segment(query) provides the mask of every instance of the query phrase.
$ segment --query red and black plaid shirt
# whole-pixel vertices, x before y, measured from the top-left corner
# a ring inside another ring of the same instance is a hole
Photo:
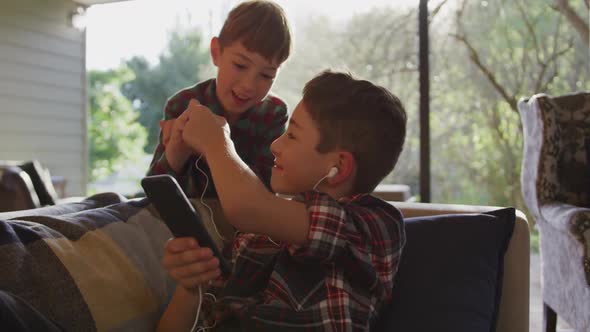
[[[287,108],[284,102],[275,96],[269,95],[244,113],[234,124],[230,125],[231,137],[238,155],[258,176],[269,189],[271,170],[275,159],[270,151],[270,146],[273,141],[285,132],[288,117]],[[196,197],[200,196],[205,185],[205,177],[193,166],[198,156],[191,156],[180,172],[176,173],[170,167],[166,158],[162,141],[162,134],[156,148],[147,175],[168,174],[176,178],[182,188],[189,197]],[[178,118],[186,109],[191,99],[195,99],[212,110],[215,114],[223,116],[224,111],[216,95],[216,79],[211,79],[199,83],[194,86],[179,91],[167,101],[164,111],[164,120]],[[204,160],[199,160],[199,167],[210,177],[206,196],[216,196],[214,186],[209,169]]]
[[[405,239],[403,219],[399,210],[381,199],[366,194],[335,200],[326,194],[313,191],[299,195],[295,199],[305,204],[309,213],[310,227],[307,244],[300,246],[274,243],[266,236],[254,234],[239,234],[234,242],[233,273],[227,280],[217,280],[209,291],[217,296],[217,302],[205,301],[205,325],[210,325],[213,317],[223,317],[218,324],[223,331],[223,319],[238,320],[241,328],[246,331],[355,331],[368,330],[382,306],[391,299],[394,276],[397,272]]]

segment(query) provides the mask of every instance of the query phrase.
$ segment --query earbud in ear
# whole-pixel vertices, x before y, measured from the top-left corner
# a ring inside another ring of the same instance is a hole
[[[317,186],[323,181],[327,178],[328,179],[329,179],[335,176],[338,172],[339,171],[337,167],[333,166],[326,175],[319,180],[318,180],[316,184],[314,185],[313,190],[316,190]]]
[[[335,176],[338,172],[338,168],[336,167],[332,167],[328,173],[326,177],[329,178],[331,178]]]

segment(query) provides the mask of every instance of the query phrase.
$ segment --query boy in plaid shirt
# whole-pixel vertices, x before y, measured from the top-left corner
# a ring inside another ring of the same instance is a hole
[[[274,331],[367,331],[375,321],[377,312],[392,298],[392,287],[405,241],[405,232],[401,214],[395,207],[369,194],[395,166],[405,139],[406,115],[400,100],[385,89],[363,80],[358,80],[347,74],[325,71],[305,85],[302,99],[292,114],[286,133],[273,142],[271,150],[275,158],[271,181],[272,189],[279,193],[298,194],[292,200],[273,195],[236,154],[229,128],[224,118],[213,115],[206,107],[192,101],[186,113],[189,119],[182,135],[186,143],[207,157],[225,216],[241,232],[234,241],[232,274],[227,278],[220,277],[219,263],[208,248],[201,248],[193,238],[174,238],[166,244],[163,263],[177,284],[177,288],[159,326],[160,331],[188,331],[193,322],[200,302],[199,293],[203,288],[217,296],[214,301],[205,295],[201,323],[205,327],[215,325],[214,330]]]
[[[164,111],[165,120],[160,123],[161,128],[160,141],[155,151],[147,175],[170,174],[175,178],[189,197],[199,197],[205,188],[206,181],[205,175],[195,170],[195,162],[199,162],[199,167],[211,178],[205,160],[199,160],[199,155],[183,142],[180,135],[187,119],[183,112],[187,109],[190,100],[196,100],[207,107],[215,114],[225,117],[231,129],[231,137],[239,156],[259,177],[268,187],[273,160],[269,145],[285,131],[285,125],[288,117],[286,104],[280,99],[268,94],[281,65],[289,56],[291,44],[290,31],[283,10],[273,2],[257,0],[243,2],[230,11],[218,37],[212,38],[210,48],[214,65],[218,67],[217,78],[207,80],[178,92],[167,101]],[[207,188],[208,197],[216,193],[211,183]]]

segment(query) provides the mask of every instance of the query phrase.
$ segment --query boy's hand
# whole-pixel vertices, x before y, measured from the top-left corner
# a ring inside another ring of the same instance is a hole
[[[160,129],[162,133],[162,143],[165,147],[169,144],[173,128],[175,121],[175,119],[171,119],[167,120],[160,120],[159,125],[160,125]]]
[[[171,277],[180,285],[188,291],[195,293],[199,285],[203,285],[216,278],[222,273],[219,267],[219,260],[215,257],[210,249],[200,247],[195,239],[190,237],[185,237],[181,238],[173,238],[167,242],[164,253],[163,264]]]
[[[185,112],[175,119],[173,119],[160,121],[160,126],[162,133],[162,143],[165,147],[166,157],[173,168],[178,171],[190,156],[193,152],[188,145],[186,145],[182,138],[182,133],[188,120],[188,114]]]
[[[216,143],[220,143],[225,135],[229,136],[230,131],[229,126],[225,118],[216,115],[207,108],[195,100],[191,100],[187,109],[184,113],[188,113],[189,120],[185,125],[182,133],[182,137],[187,145],[193,149],[202,153],[205,154],[207,149]]]

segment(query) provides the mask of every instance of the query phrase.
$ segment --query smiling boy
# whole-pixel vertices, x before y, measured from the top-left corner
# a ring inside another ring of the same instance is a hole
[[[219,263],[208,248],[200,248],[193,238],[177,238],[168,242],[164,256],[164,265],[177,283],[176,292],[161,322],[162,332],[168,327],[184,328],[191,325],[199,299],[195,289],[207,287],[209,280],[217,281],[209,289],[218,299],[204,310],[205,325],[233,326],[244,331],[345,331],[368,330],[384,304],[391,299],[393,282],[405,242],[405,232],[401,214],[395,207],[369,194],[395,166],[405,139],[406,113],[399,99],[385,89],[364,80],[357,80],[347,74],[325,71],[305,85],[302,100],[294,110],[286,133],[273,142],[271,149],[275,159],[271,181],[272,189],[279,193],[298,195],[291,199],[281,198],[269,191],[238,156],[232,141],[230,129],[225,120],[212,114],[206,107],[192,101],[187,112],[188,121],[182,135],[187,144],[207,157],[217,188],[221,204],[228,221],[243,233],[235,238],[233,252],[234,264],[232,274],[225,280],[220,278]]]
[[[202,173],[196,171],[194,164],[198,160],[199,166],[211,178],[206,162],[198,159],[198,155],[183,142],[180,135],[187,118],[183,113],[191,100],[197,100],[217,115],[225,117],[230,126],[237,153],[268,187],[273,160],[269,147],[272,142],[284,132],[288,114],[286,104],[279,97],[268,95],[281,65],[289,56],[291,44],[290,30],[283,10],[273,2],[257,0],[242,2],[230,11],[218,37],[211,38],[210,49],[213,63],[217,68],[217,78],[204,81],[178,92],[167,101],[164,110],[165,121],[161,122],[160,142],[156,148],[147,175],[169,174],[176,178],[182,188],[189,197],[200,196],[205,188],[206,178]],[[215,195],[215,190],[210,181],[206,192],[208,196]]]

